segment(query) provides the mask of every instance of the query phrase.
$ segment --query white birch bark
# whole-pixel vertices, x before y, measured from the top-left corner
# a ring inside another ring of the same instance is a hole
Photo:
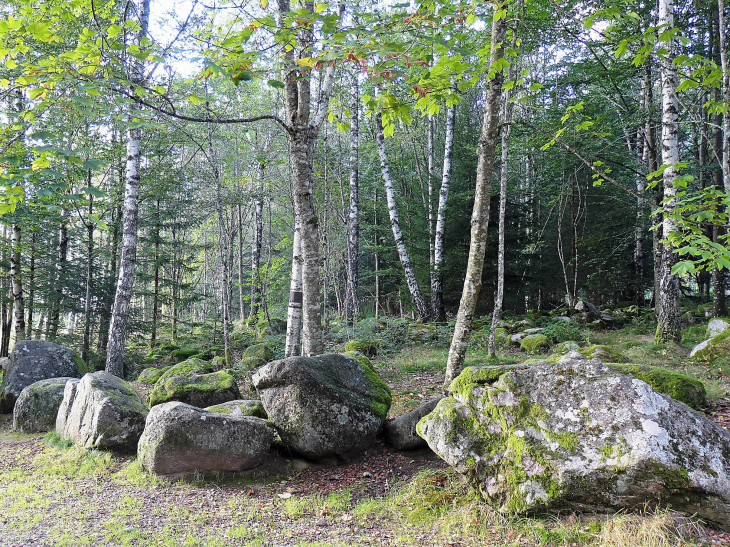
[[[499,110],[504,76],[502,71],[494,73],[488,82],[482,127],[478,143],[475,201],[471,221],[471,240],[466,275],[454,332],[448,356],[444,387],[445,391],[451,382],[462,370],[471,333],[473,319],[481,287],[483,266],[486,248],[494,157],[499,133]],[[495,4],[491,36],[492,51],[490,59],[490,67],[504,57],[504,42],[507,26],[506,17],[497,18],[498,11],[502,9],[501,4]]]
[[[401,229],[393,185],[386,153],[381,114],[378,111],[375,115],[376,142],[386,196],[391,226],[397,250],[408,288],[422,322],[428,321],[430,313],[419,287],[409,256]]]
[[[141,143],[142,133],[140,127],[130,127],[127,131],[127,154],[122,229],[122,245],[118,278],[109,332],[109,339],[107,347],[106,371],[119,377],[123,377],[123,361],[127,322],[129,314],[136,263],[139,189],[141,174]],[[146,35],[149,23],[150,9],[150,0],[137,0],[138,22],[140,27],[136,37],[137,45],[141,44]],[[142,61],[132,57],[131,66],[131,78],[133,86],[144,85],[144,65]],[[142,108],[133,102],[130,106],[129,121],[133,120],[136,114]]]
[[[290,283],[290,293],[287,317],[287,326],[285,350],[285,357],[301,356],[302,307],[303,300],[302,283],[302,268],[301,245],[300,229],[298,221],[295,220],[294,226],[293,243],[292,269]]]
[[[509,149],[513,104],[510,100],[511,96],[510,91],[504,91],[504,100],[505,104],[504,111],[505,126],[502,133],[501,144],[500,193],[498,239],[498,259],[497,288],[494,307],[488,341],[488,356],[496,355],[496,331],[502,310],[504,295],[505,267],[505,228],[507,193]]]
[[[719,44],[722,75],[722,97],[724,106],[730,104],[730,72],[728,65],[726,46],[726,31],[724,9],[724,0],[718,0],[718,23]],[[726,192],[730,192],[730,114],[726,113],[723,116],[723,129],[722,162],[723,185]]]
[[[668,52],[661,59],[662,105],[662,161],[665,168],[663,173],[665,214],[662,223],[662,233],[664,241],[662,257],[660,286],[657,310],[658,325],[656,335],[656,343],[663,343],[673,341],[679,341],[681,333],[681,321],[679,307],[679,298],[678,277],[670,272],[677,260],[674,248],[669,239],[670,234],[678,231],[678,227],[670,212],[676,205],[677,189],[674,184],[677,176],[676,166],[679,161],[678,120],[678,99],[675,91],[678,85],[677,68],[673,63],[675,52],[675,38],[658,42]],[[674,9],[673,0],[659,0],[658,23],[661,32],[674,28]]]
[[[445,322],[446,318],[443,303],[443,274],[442,270],[444,259],[444,238],[446,218],[446,208],[452,173],[452,164],[454,140],[455,112],[455,105],[446,110],[446,122],[444,154],[441,185],[440,189],[433,247],[432,305],[432,314],[440,322]],[[429,182],[431,179],[431,174],[429,174]]]
[[[352,327],[359,312],[358,290],[359,266],[359,172],[358,167],[359,145],[359,86],[357,72],[351,76],[350,110],[351,108],[350,126],[349,189],[349,208],[347,226],[347,256],[348,260],[347,277],[346,313],[348,326]]]

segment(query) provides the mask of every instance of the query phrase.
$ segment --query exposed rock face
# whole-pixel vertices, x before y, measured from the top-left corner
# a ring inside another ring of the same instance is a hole
[[[30,385],[22,390],[15,404],[13,411],[13,430],[18,432],[27,433],[46,432],[54,429],[58,410],[63,398],[66,381],[75,379],[70,377],[62,377],[41,380]]]
[[[554,364],[540,364],[507,372],[495,380],[475,382],[474,369],[457,378],[450,388],[451,396],[441,401],[434,411],[419,422],[418,432],[438,455],[466,476],[476,490],[495,507],[504,512],[523,512],[537,510],[607,510],[642,508],[649,501],[726,526],[730,526],[730,434],[695,411],[651,389],[645,382],[620,374],[595,359]]]
[[[16,343],[10,355],[10,363],[0,386],[0,413],[11,413],[16,400],[24,388],[40,380],[62,377],[78,377],[86,372],[86,365],[76,352],[68,348],[49,342],[34,340],[21,340]]]
[[[267,362],[271,361],[274,357],[274,353],[272,349],[267,345],[263,343],[259,343],[250,346],[244,351],[243,358],[256,358]]]
[[[180,401],[198,407],[205,407],[223,403],[241,398],[240,391],[233,375],[228,371],[219,371],[214,373],[204,374],[192,374],[176,376],[162,377],[156,384],[149,397],[150,407],[170,401]]]
[[[388,423],[384,428],[384,438],[389,445],[398,450],[412,450],[427,447],[427,442],[416,433],[416,426],[419,421],[433,410],[441,399],[437,398],[427,402],[417,408],[398,417]]]
[[[126,382],[107,372],[101,371],[87,374],[80,380],[71,380],[66,382],[63,400],[59,408],[56,423],[56,431],[60,436],[86,448],[113,449],[123,451],[134,451],[144,428],[147,411],[138,393]]]
[[[166,369],[156,382],[158,382],[174,376],[180,376],[192,374],[204,374],[214,372],[213,364],[198,358],[189,358]]]
[[[708,339],[712,338],[726,331],[730,326],[730,321],[725,319],[716,318],[711,320],[708,324],[706,335]]]
[[[216,412],[224,414],[228,414],[234,416],[250,416],[260,418],[266,420],[268,416],[260,400],[241,400],[239,399],[208,407],[203,410],[212,412]]]
[[[521,350],[531,353],[538,353],[550,345],[547,336],[540,334],[529,334],[520,341],[520,346]]]
[[[580,312],[587,313],[599,314],[600,313],[597,307],[591,303],[582,299],[581,301],[577,302],[574,309]]]
[[[204,473],[221,472],[233,472],[253,468],[260,464],[266,457],[274,437],[274,429],[265,421],[256,417],[211,412],[179,402],[168,402],[152,408],[138,446],[138,458],[143,467],[151,472],[163,475],[183,474],[195,471]]]
[[[343,457],[365,450],[373,441],[383,424],[391,402],[390,390],[374,371],[357,360],[347,356],[338,354],[317,356],[312,358],[296,357],[271,362],[257,371],[253,376],[253,383],[260,395],[265,408],[285,444],[302,455],[315,459]]]

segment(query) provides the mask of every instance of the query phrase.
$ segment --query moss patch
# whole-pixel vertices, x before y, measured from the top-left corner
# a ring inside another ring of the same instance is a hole
[[[348,341],[345,345],[345,353],[352,352],[358,352],[370,358],[372,358],[376,356],[378,352],[378,347],[383,341],[381,340],[374,339],[370,340],[354,340]]]
[[[515,369],[517,365],[502,365],[498,366],[476,367],[466,367],[459,376],[452,381],[448,389],[452,395],[464,395],[474,387],[494,384],[501,376],[510,371]]]
[[[374,371],[374,368],[372,363],[368,357],[357,351],[345,351],[344,355],[351,357],[355,359],[362,365],[367,368]]]
[[[704,383],[677,372],[658,367],[644,365],[611,363],[609,366],[620,372],[632,376],[649,384],[654,390],[667,395],[696,409],[706,406],[707,402],[707,397]]]
[[[138,382],[143,383],[149,385],[154,385],[166,371],[172,367],[168,366],[166,367],[158,368],[150,367],[152,368],[147,368],[142,371],[137,379]]]
[[[207,362],[197,358],[191,358],[170,367],[164,372],[158,380],[158,383],[174,376],[186,376],[192,374],[201,374],[213,372],[213,366]]]
[[[188,347],[178,349],[174,350],[171,354],[175,361],[180,362],[184,361],[193,356],[201,353],[200,348]]]
[[[246,358],[255,358],[262,359],[266,362],[271,361],[274,357],[274,353],[272,349],[266,344],[261,343],[259,344],[255,344],[247,348],[244,352],[243,357]]]
[[[205,400],[207,396],[224,399],[218,402],[240,398],[240,393],[234,377],[229,371],[219,371],[214,373],[204,374],[192,374],[185,376],[176,376],[160,379],[150,395],[150,407],[169,401],[180,401],[197,406],[204,405],[201,401]]]
[[[521,350],[533,354],[538,353],[550,346],[549,345],[549,341],[546,335],[539,334],[530,335],[522,339],[520,346]]]
[[[77,366],[80,375],[82,376],[89,372],[88,366],[78,353],[74,352],[72,358],[72,359]]]
[[[617,350],[607,345],[592,345],[585,348],[580,348],[576,350],[589,359],[599,359],[605,362],[619,363],[625,361],[624,356]]]

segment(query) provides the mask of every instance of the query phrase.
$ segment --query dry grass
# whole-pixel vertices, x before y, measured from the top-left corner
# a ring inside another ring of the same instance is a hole
[[[701,534],[701,530],[697,524],[688,519],[667,511],[661,511],[644,515],[632,514],[625,514],[617,515],[605,521],[601,530],[599,542],[599,547],[680,547],[694,544],[694,540]]]

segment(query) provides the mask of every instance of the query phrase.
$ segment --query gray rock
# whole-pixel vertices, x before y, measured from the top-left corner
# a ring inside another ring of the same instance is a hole
[[[7,413],[12,412],[16,399],[24,388],[40,380],[51,378],[66,377],[78,377],[86,372],[86,365],[76,352],[68,348],[49,342],[34,340],[21,340],[16,343],[10,355],[10,364],[0,386],[0,413]]]
[[[561,363],[567,363],[578,360],[584,360],[587,358],[583,354],[575,350],[571,350],[558,361]]]
[[[383,431],[385,440],[388,444],[397,450],[411,450],[421,448],[425,448],[427,445],[426,441],[419,436],[416,431],[416,426],[420,419],[431,412],[442,398],[437,398],[423,404],[415,409],[404,414],[392,420],[385,426]]]
[[[13,411],[13,430],[18,432],[27,433],[46,432],[54,429],[58,410],[63,398],[65,385],[68,380],[75,380],[69,377],[41,380],[30,385],[23,389],[15,403]]]
[[[56,431],[60,436],[86,448],[113,449],[124,451],[136,450],[137,443],[144,428],[147,411],[138,393],[126,382],[107,372],[86,373],[81,380],[71,380],[66,383],[63,400],[59,408],[56,423]]]
[[[533,335],[538,333],[544,330],[545,329],[537,327],[535,328],[529,328],[524,330],[523,332],[527,335]]]
[[[690,358],[693,358],[697,356],[701,356],[704,352],[712,347],[712,340],[710,339],[702,342],[696,345],[691,351],[689,355]]]
[[[510,336],[510,342],[513,344],[519,345],[523,339],[528,335],[524,333],[517,333]]]
[[[391,401],[391,390],[371,369],[356,359],[340,354],[332,354],[309,358],[297,357],[274,361],[257,370],[253,377],[253,383],[260,395],[265,409],[285,444],[300,454],[313,459],[344,457],[363,451],[372,443],[384,423]]]
[[[710,339],[722,333],[727,330],[730,326],[730,322],[727,320],[718,318],[714,318],[708,323],[706,337]]]
[[[581,301],[577,302],[574,309],[580,312],[587,313],[591,313],[598,314],[600,313],[597,307],[591,303],[582,299]]]
[[[468,478],[473,487],[492,505],[506,514],[534,511],[642,509],[646,504],[666,506],[726,527],[730,525],[730,433],[684,405],[652,390],[646,383],[614,371],[596,359],[555,364],[543,364],[507,372],[490,385],[455,380],[450,395],[418,424],[418,432],[436,453]]]
[[[236,416],[250,416],[260,418],[266,420],[268,416],[264,407],[260,400],[243,400],[239,399],[207,407],[204,410],[212,412],[216,412]]]
[[[150,472],[163,475],[179,475],[196,471],[204,474],[218,472],[233,472],[253,468],[263,462],[267,455],[274,436],[274,428],[265,421],[256,417],[211,412],[179,402],[170,402],[154,406],[148,415],[145,428],[138,445],[138,458],[142,466]]]
[[[7,371],[9,369],[10,363],[10,359],[7,357],[3,357],[1,358],[0,359],[0,367],[3,371]]]
[[[554,321],[567,322],[572,322],[572,320],[570,317],[566,316],[556,316],[552,318]]]

